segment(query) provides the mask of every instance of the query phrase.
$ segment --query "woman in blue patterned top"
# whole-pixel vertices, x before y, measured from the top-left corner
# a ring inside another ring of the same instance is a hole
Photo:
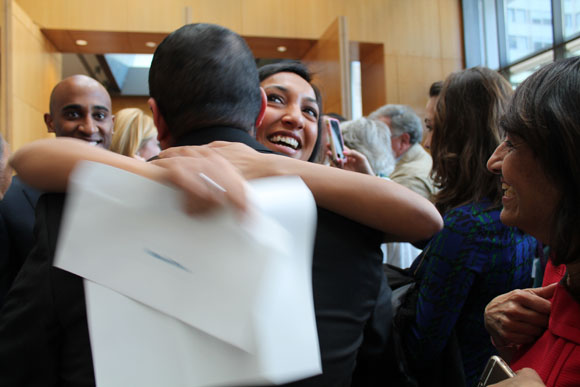
[[[416,260],[411,269],[418,269],[417,276],[420,284],[415,321],[404,333],[406,347],[416,364],[429,365],[442,354],[452,335],[456,334],[467,386],[475,385],[487,361],[496,352],[484,327],[483,314],[486,304],[496,296],[516,288],[528,287],[531,283],[531,269],[537,241],[516,228],[504,226],[499,220],[502,192],[499,179],[486,169],[486,162],[503,138],[498,124],[512,93],[511,85],[495,71],[478,67],[451,74],[445,81],[437,104],[430,147],[433,158],[432,176],[439,189],[433,200],[444,218],[444,229],[429,241],[421,264]]]

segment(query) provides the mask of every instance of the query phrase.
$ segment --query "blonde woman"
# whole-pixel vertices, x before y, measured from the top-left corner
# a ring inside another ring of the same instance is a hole
[[[159,144],[157,140],[157,131],[152,118],[146,115],[141,109],[135,108],[128,108],[120,110],[116,113],[115,118],[114,132],[110,151],[138,159],[147,160],[159,154],[160,150]]]

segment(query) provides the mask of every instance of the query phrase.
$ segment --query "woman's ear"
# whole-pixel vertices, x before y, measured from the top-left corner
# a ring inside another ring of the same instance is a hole
[[[261,87],[260,86],[261,98],[261,106],[259,114],[256,120],[255,127],[256,128],[258,128],[261,124],[264,118],[267,105],[267,98],[265,90]]]
[[[153,114],[153,120],[158,132],[157,138],[160,144],[161,149],[166,149],[170,147],[172,142],[172,138],[164,118],[159,110],[157,103],[155,99],[151,97],[148,101],[148,104]]]

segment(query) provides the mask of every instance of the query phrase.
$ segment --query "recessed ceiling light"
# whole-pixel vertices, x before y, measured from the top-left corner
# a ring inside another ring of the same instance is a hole
[[[278,46],[277,49],[278,52],[285,52],[287,51],[287,47],[285,46]]]
[[[75,44],[79,46],[87,46],[88,44],[89,43],[85,40],[79,39],[75,41]]]
[[[155,42],[149,41],[150,42],[146,42],[145,45],[148,47],[152,48],[156,47],[157,44]]]

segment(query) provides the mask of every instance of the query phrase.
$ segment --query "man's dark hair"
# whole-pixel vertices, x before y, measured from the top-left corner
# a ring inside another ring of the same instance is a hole
[[[431,84],[429,91],[429,97],[435,97],[439,96],[440,93],[443,86],[443,82],[442,81],[438,81]]]
[[[261,98],[258,76],[254,58],[243,38],[228,29],[217,25],[198,23],[183,26],[166,37],[156,49],[149,73],[149,84],[150,96],[154,98],[171,134],[174,139],[197,129],[216,126],[225,126],[237,128],[250,132],[254,127],[261,105]]]
[[[284,60],[282,61],[262,66],[258,70],[260,83],[261,82],[273,75],[284,72],[293,73],[299,76],[309,83],[313,90],[319,110],[317,139],[311,155],[307,161],[316,161],[320,148],[322,125],[322,97],[320,91],[312,82],[312,75],[306,66],[302,62],[293,60]]]

